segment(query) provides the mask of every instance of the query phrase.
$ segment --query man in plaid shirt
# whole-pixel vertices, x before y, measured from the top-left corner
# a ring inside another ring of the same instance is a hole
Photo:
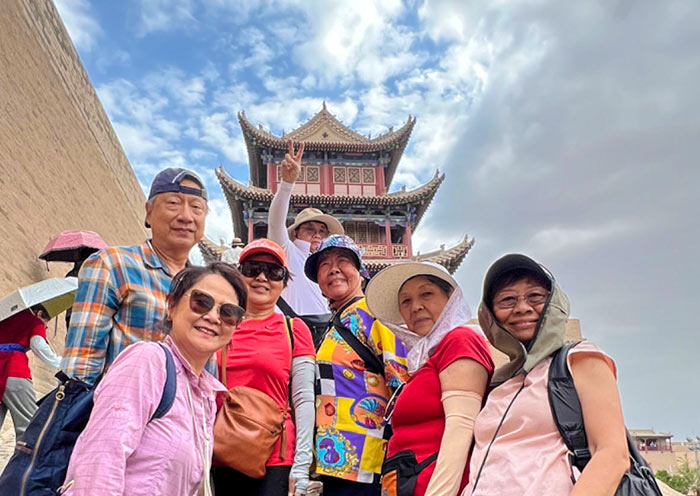
[[[187,264],[189,252],[202,237],[208,208],[206,191],[200,178],[191,171],[170,167],[154,177],[146,207],[146,226],[152,229],[152,238],[140,245],[124,247],[109,247],[94,254],[85,261],[79,273],[79,283],[69,328],[61,368],[67,375],[93,384],[126,346],[138,341],[157,341],[166,337],[155,325],[165,316],[166,299],[172,277]]]

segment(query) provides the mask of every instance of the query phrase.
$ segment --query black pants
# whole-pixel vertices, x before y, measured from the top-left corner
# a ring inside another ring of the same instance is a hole
[[[327,476],[321,476],[321,480],[323,483],[323,496],[380,496],[381,490],[381,484],[371,484],[345,480],[339,478]]]
[[[212,467],[214,486],[216,496],[287,496],[288,492],[288,482],[291,466],[274,466],[266,468],[266,475],[261,479],[257,479],[249,477],[235,470],[228,467],[216,467]]]

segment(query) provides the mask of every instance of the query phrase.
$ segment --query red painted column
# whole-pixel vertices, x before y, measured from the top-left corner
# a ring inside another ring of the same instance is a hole
[[[389,220],[386,220],[385,223],[386,240],[387,254],[387,258],[393,258],[393,251],[391,237],[391,225]]]
[[[378,197],[386,193],[384,167],[378,166],[376,169],[375,180],[376,178],[376,193]]]
[[[410,223],[407,219],[406,223],[406,227],[404,237],[405,239],[404,244],[408,245],[407,246],[408,252],[408,258],[412,258],[413,254],[412,253],[412,245],[411,238],[412,234],[410,224]]]
[[[254,226],[253,219],[251,216],[248,221],[248,243],[252,242],[254,238]]]
[[[275,194],[278,188],[277,173],[277,167],[275,163],[269,162],[267,165],[267,188],[273,191]]]
[[[323,163],[320,168],[321,190],[321,194],[333,195],[332,172],[332,167],[327,163]]]

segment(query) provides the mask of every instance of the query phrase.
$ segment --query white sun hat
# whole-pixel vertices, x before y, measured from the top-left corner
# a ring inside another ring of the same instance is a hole
[[[370,281],[365,289],[366,301],[371,313],[382,322],[398,325],[405,324],[399,310],[398,296],[401,286],[408,280],[419,275],[431,275],[443,280],[454,288],[458,288],[458,283],[443,266],[432,262],[407,261],[398,263],[390,266],[377,273]]]

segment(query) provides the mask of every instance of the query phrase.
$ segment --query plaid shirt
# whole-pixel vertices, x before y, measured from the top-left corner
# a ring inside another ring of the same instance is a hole
[[[124,348],[137,341],[161,341],[166,335],[156,329],[156,323],[165,317],[166,300],[172,277],[167,265],[157,256],[149,240],[141,245],[125,247],[109,247],[94,254],[85,261],[79,273],[79,282],[66,342],[61,368],[67,375],[93,384]]]

